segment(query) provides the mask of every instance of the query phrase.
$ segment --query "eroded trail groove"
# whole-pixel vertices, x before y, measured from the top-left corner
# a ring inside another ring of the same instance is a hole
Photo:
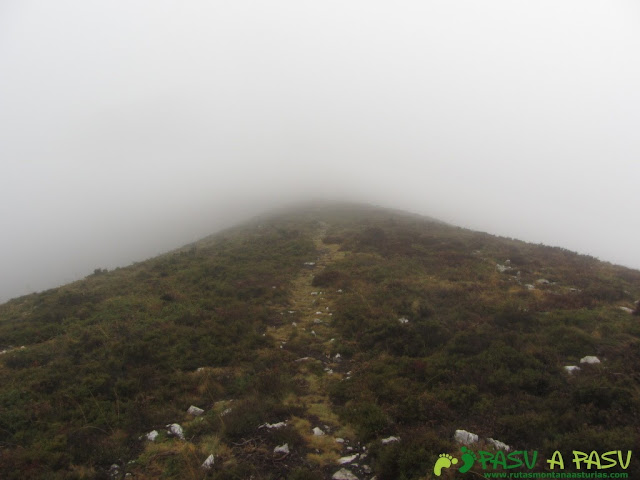
[[[304,437],[310,452],[305,457],[309,465],[323,470],[329,479],[338,470],[347,469],[362,479],[371,471],[366,462],[366,448],[359,444],[352,429],[344,425],[333,410],[326,387],[329,381],[340,381],[349,382],[352,374],[352,365],[340,352],[338,334],[334,326],[336,300],[343,292],[338,289],[324,289],[313,284],[314,278],[329,266],[345,257],[346,253],[339,250],[339,245],[322,243],[326,232],[326,226],[321,226],[314,236],[318,256],[305,264],[305,269],[293,280],[290,309],[282,313],[284,320],[281,326],[272,327],[268,333],[277,341],[276,347],[286,351],[291,344],[296,343],[296,351],[306,350],[306,354],[295,359],[295,381],[305,386],[305,394],[289,398],[285,401],[290,405],[301,408],[304,414],[290,419],[290,424]]]

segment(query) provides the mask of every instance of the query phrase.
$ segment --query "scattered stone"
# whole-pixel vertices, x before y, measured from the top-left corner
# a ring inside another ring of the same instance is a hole
[[[332,479],[333,480],[358,480],[358,477],[357,477],[347,469],[343,468],[333,474]]]
[[[315,262],[305,262],[304,265],[309,266],[315,266]]]
[[[409,323],[409,320],[407,318],[403,317],[398,319],[399,323],[404,324]]]
[[[384,445],[395,442],[399,442],[400,440],[400,438],[399,437],[391,436],[381,440],[381,443]]]
[[[620,305],[619,309],[627,313],[633,313],[633,309],[627,307],[621,306]]]
[[[347,464],[352,462],[356,459],[358,458],[358,454],[354,454],[354,455],[343,457],[341,457],[338,461],[339,464]]]
[[[313,435],[317,436],[321,436],[326,434],[318,427],[314,427],[313,430]]]
[[[306,361],[312,359],[309,357],[301,357],[303,358],[296,359],[295,362],[299,362]]]
[[[546,279],[542,278],[543,279],[539,279],[534,283],[542,285],[547,285],[551,283],[551,282]]]
[[[318,294],[318,292],[316,291],[312,292],[311,291],[310,295],[317,296]]]
[[[297,323],[296,322],[292,322],[292,326],[295,327],[297,327]]]
[[[290,452],[288,445],[288,443],[286,443],[280,446],[276,446],[274,449],[274,453],[280,453],[289,454]]]
[[[597,356],[586,356],[582,358],[581,357],[580,363],[595,364],[601,363]]]
[[[524,286],[529,290],[534,290],[535,288],[536,287],[532,284],[525,284]]]
[[[341,293],[344,291],[342,289],[338,289],[337,292],[337,293]]]
[[[191,405],[188,410],[187,413],[195,416],[199,416],[203,414],[204,412],[204,410],[195,406]]]
[[[282,428],[286,426],[286,422],[278,422],[274,424],[272,424],[266,423],[262,425],[261,425],[257,428],[277,429]]]
[[[464,430],[456,430],[454,436],[454,440],[458,442],[463,444],[468,445],[478,442],[478,435],[469,432]]]
[[[296,312],[294,311],[288,311],[289,314],[293,314]]]
[[[120,477],[121,477],[120,472],[120,466],[116,464],[112,464],[110,467],[109,472],[108,472],[111,479],[116,479]]]
[[[212,454],[210,454],[201,466],[202,469],[209,470],[213,467],[214,463],[214,455]]]
[[[371,467],[368,465],[362,465],[362,471],[363,469],[364,473],[369,474],[372,472]]]
[[[320,311],[318,311],[314,313],[317,315],[321,315],[324,313]]]
[[[496,449],[499,449],[507,451],[507,452],[511,450],[511,447],[504,443],[500,441],[491,438],[487,438],[488,442],[492,444]]]
[[[496,263],[496,268],[500,273],[505,273],[503,272],[507,271],[511,269],[511,267],[505,265],[497,264]]]
[[[573,365],[569,366],[565,366],[563,367],[565,371],[569,374],[572,374],[578,371],[580,371],[580,367]]]
[[[168,428],[167,433],[167,434],[178,437],[182,440],[184,440],[185,439],[182,427],[179,424],[175,423],[174,424],[170,424],[166,426]]]
[[[155,440],[159,434],[156,430],[154,430],[146,434],[147,441],[148,440],[153,442]]]
[[[227,408],[221,412],[220,415],[221,417],[225,416],[231,412],[232,410],[231,408]]]
[[[338,437],[339,438],[335,438],[335,442],[338,443],[342,444],[346,441],[342,438]]]
[[[341,354],[339,353],[337,353],[334,358],[337,360],[340,360],[341,358]]]
[[[321,324],[324,322],[321,319],[315,318],[313,321],[314,324]]]

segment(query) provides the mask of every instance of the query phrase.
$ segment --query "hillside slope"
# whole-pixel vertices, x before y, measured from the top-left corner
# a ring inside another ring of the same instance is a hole
[[[474,450],[496,451],[486,438],[498,439],[516,449],[540,452],[534,471],[544,471],[552,452],[633,450],[640,439],[640,318],[630,313],[640,295],[640,273],[563,250],[474,232],[405,213],[363,206],[322,206],[279,213],[224,232],[162,256],[110,272],[99,270],[84,280],[0,305],[0,432],[0,478],[99,478],[326,479],[344,467],[358,478],[397,479],[437,478],[432,468],[443,453],[461,457],[454,431],[463,429],[480,435]],[[633,457],[626,471],[634,479],[640,475],[638,460]],[[584,356],[598,356],[600,364],[580,364]],[[459,466],[443,470],[441,478],[453,478]],[[211,454],[215,460],[208,470],[200,467]],[[484,473],[478,461],[467,475]],[[186,412],[192,404],[204,411],[198,415]],[[169,429],[179,423],[184,439]],[[159,435],[151,442],[145,435],[155,430]],[[576,470],[567,457],[566,471]],[[564,366],[581,366],[571,374]]]

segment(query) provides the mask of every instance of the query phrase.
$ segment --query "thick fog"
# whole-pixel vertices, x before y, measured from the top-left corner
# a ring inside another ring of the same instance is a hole
[[[533,2],[459,0],[455,1],[295,0],[250,1],[74,0],[4,0],[0,8],[0,301],[81,278],[98,268],[120,267],[179,246],[275,206],[310,198],[346,199],[405,209],[478,230],[566,248],[640,269],[640,61],[640,7],[636,1],[540,0]]]

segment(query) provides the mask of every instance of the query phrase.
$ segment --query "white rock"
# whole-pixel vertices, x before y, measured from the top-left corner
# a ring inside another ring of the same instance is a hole
[[[324,322],[321,319],[315,318],[313,321],[314,324],[321,324]]]
[[[384,445],[395,442],[399,442],[400,440],[400,438],[399,437],[391,436],[381,440],[381,443]]]
[[[547,285],[551,283],[549,280],[543,278],[541,279],[537,279],[535,283],[543,285]]]
[[[282,453],[286,454],[290,453],[289,446],[288,448],[288,443],[286,443],[280,446],[276,446],[274,449],[274,453]]]
[[[112,479],[117,479],[119,476],[120,478],[120,466],[116,464],[112,464],[109,470],[109,474]]]
[[[231,408],[227,408],[221,412],[220,414],[221,418],[223,416],[225,416],[231,412],[232,410]]]
[[[314,313],[317,315],[321,315],[324,313],[320,311],[318,311]]]
[[[295,313],[295,311],[288,311],[289,314],[291,314]]]
[[[151,441],[155,441],[155,440],[159,434],[156,430],[154,430],[146,434],[146,436],[147,440]]]
[[[333,480],[358,480],[358,477],[357,477],[352,473],[348,470],[344,468],[343,468],[333,474],[332,479]]]
[[[347,464],[352,462],[356,459],[358,458],[358,454],[354,454],[354,455],[343,457],[341,457],[338,461],[339,464]]]
[[[586,356],[582,358],[581,357],[580,363],[594,364],[601,363],[597,356]]]
[[[292,324],[290,324],[294,327],[297,327],[297,323],[296,322],[292,322]]]
[[[370,474],[371,472],[372,471],[370,466],[368,465],[362,465],[362,469],[366,474]]]
[[[563,367],[566,372],[570,374],[572,374],[575,372],[580,371],[580,367],[573,365],[569,366],[565,366]]]
[[[339,353],[337,353],[334,358],[337,359],[335,360],[341,359],[341,354]]]
[[[619,309],[627,313],[633,313],[633,309],[627,307],[621,306],[620,305]]]
[[[168,431],[166,432],[170,435],[175,436],[183,440],[185,439],[182,427],[179,424],[176,423],[167,425]]]
[[[314,295],[314,296],[318,295],[318,292],[316,291],[312,292],[311,291],[310,295]]]
[[[286,422],[279,422],[272,424],[266,423],[260,426],[259,428],[276,429],[282,428],[286,426]]]
[[[212,453],[203,463],[201,466],[202,469],[208,470],[212,468],[214,464],[214,456]]]
[[[310,360],[310,357],[304,357],[300,358],[294,361],[296,362],[300,362]]]
[[[507,452],[511,450],[511,447],[504,443],[500,441],[491,438],[487,438],[488,442],[492,444],[496,449],[499,449],[507,451]]]
[[[338,289],[337,292],[337,293],[341,293],[344,291],[342,289]]]
[[[188,410],[187,413],[195,416],[199,416],[203,414],[204,412],[204,410],[195,406],[191,405]]]
[[[335,438],[335,442],[338,443],[342,444],[346,441],[342,438],[338,437],[339,438]]]
[[[321,436],[326,434],[318,427],[314,427],[313,430],[313,434],[316,436]]]
[[[311,332],[312,335],[316,336],[316,333],[313,329]]]
[[[531,284],[525,284],[525,287],[529,290],[534,290],[535,288],[535,286]]]
[[[464,430],[456,430],[454,436],[454,440],[458,442],[463,444],[468,445],[478,442],[478,435],[469,432]]]
[[[315,264],[315,262],[305,262],[304,265],[309,266],[314,266]]]
[[[406,318],[403,317],[398,319],[399,323],[404,324],[409,323],[409,320]]]

